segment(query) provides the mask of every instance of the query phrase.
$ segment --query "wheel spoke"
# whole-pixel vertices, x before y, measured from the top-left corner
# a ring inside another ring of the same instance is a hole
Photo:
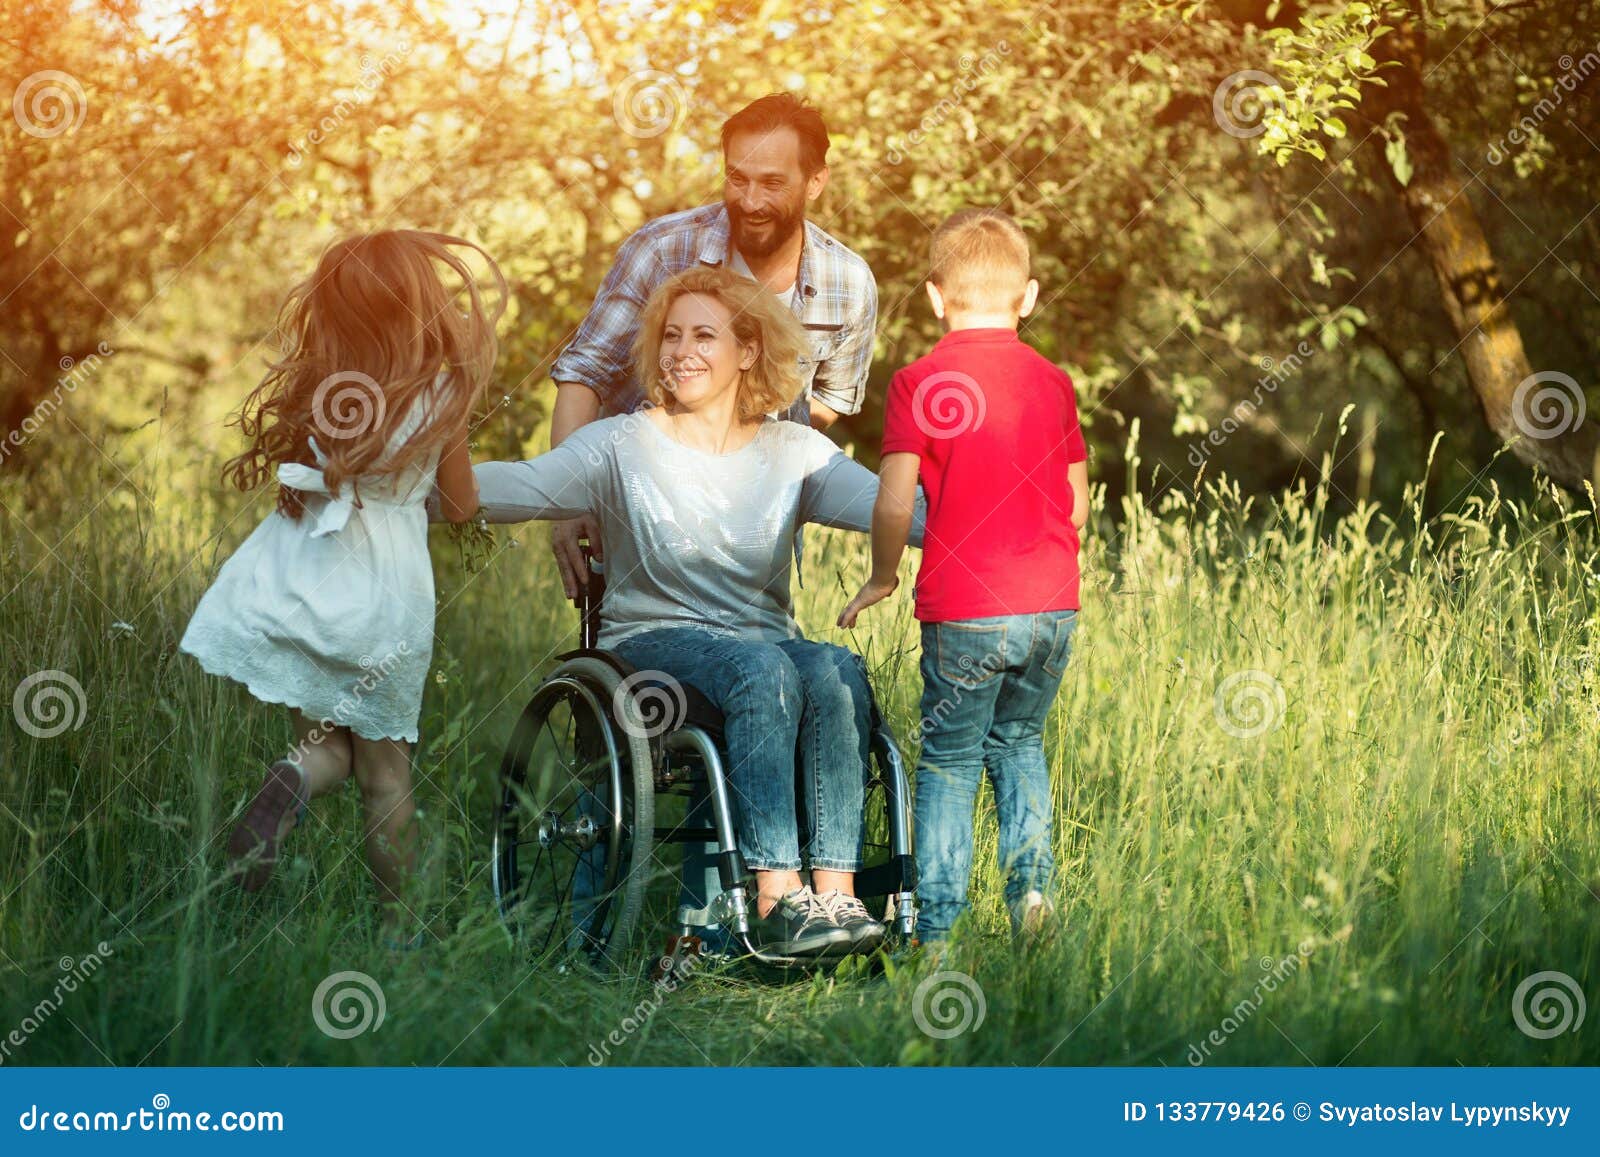
[[[564,893],[568,901],[566,909],[570,914],[569,922],[575,928],[581,929],[586,932],[578,922],[576,908],[571,902],[573,886],[578,872],[584,863],[582,855],[574,857],[573,872],[569,875]]]
[[[539,691],[527,714],[523,735],[508,758],[499,815],[500,902],[509,922],[526,921],[527,946],[544,955],[565,945],[594,953],[606,951],[619,919],[630,910],[620,899],[634,856],[631,751],[617,749],[595,691],[557,683]],[[573,861],[563,873],[559,854],[571,855]]]
[[[548,914],[550,925],[541,948],[541,954],[548,950],[554,937],[555,931],[563,922],[561,917],[565,906],[562,902],[562,894],[559,889],[553,854],[543,856],[548,866],[553,891],[552,895],[554,903]]]

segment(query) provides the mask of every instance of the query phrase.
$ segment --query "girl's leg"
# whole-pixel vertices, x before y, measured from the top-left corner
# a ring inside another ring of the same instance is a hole
[[[245,890],[253,892],[265,886],[275,865],[281,842],[298,823],[300,810],[314,797],[336,789],[350,774],[351,764],[350,739],[346,728],[322,725],[291,709],[291,717],[297,741],[286,757],[270,766],[261,786],[230,837],[226,850],[238,873],[238,881]],[[298,771],[298,782],[286,768]]]
[[[295,744],[285,758],[300,770],[304,788],[301,801],[308,803],[341,787],[352,773],[352,757],[351,736],[348,728],[331,725],[326,726],[307,717],[298,710],[291,709],[291,717],[295,732]],[[280,835],[285,834],[295,825],[296,817],[291,813]]]
[[[370,740],[351,734],[353,772],[363,799],[365,844],[368,861],[378,886],[387,924],[401,920],[401,891],[415,866],[416,844],[411,767],[411,745],[403,740]]]

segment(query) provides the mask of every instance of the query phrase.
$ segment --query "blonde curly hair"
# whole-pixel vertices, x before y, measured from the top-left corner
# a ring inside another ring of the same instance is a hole
[[[807,347],[807,336],[792,311],[764,287],[723,267],[701,266],[684,271],[659,287],[646,302],[632,349],[635,372],[650,403],[664,406],[668,395],[660,365],[660,348],[667,317],[674,303],[682,296],[693,294],[716,300],[731,313],[734,338],[742,346],[754,346],[758,352],[753,366],[743,371],[738,390],[738,418],[748,421],[787,407],[800,393],[799,357]]]

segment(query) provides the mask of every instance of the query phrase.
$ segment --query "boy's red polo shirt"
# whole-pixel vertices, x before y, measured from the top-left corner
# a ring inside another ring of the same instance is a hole
[[[928,505],[924,554],[915,589],[917,619],[936,622],[1079,608],[1078,532],[1071,522],[1073,500],[1067,466],[1087,459],[1069,376],[1024,343],[1011,329],[969,329],[947,333],[929,353],[895,374],[888,395],[882,453],[916,453]]]

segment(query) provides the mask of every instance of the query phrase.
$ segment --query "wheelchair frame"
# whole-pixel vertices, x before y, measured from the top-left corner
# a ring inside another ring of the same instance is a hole
[[[717,735],[721,713],[690,688],[698,702],[657,734],[644,737],[629,731],[617,719],[617,696],[634,671],[622,658],[597,647],[605,576],[590,569],[589,582],[573,601],[581,616],[580,648],[557,656],[562,663],[534,692],[503,758],[493,828],[491,882],[501,917],[515,929],[538,866],[537,854],[526,884],[519,878],[519,849],[533,841],[519,839],[524,818],[519,802],[534,739],[528,732],[553,691],[573,694],[593,716],[590,726],[600,733],[587,737],[598,759],[609,761],[606,780],[618,801],[600,821],[586,814],[568,823],[549,810],[538,815],[537,840],[542,850],[568,842],[579,858],[605,843],[606,874],[614,883],[585,921],[603,927],[620,895],[622,908],[611,931],[597,937],[586,925],[576,926],[577,942],[596,963],[618,964],[642,907],[643,881],[630,880],[637,864],[618,875],[623,848],[636,861],[639,838],[648,832],[647,852],[653,844],[712,842],[722,892],[712,899],[708,925],[675,922],[679,937],[690,937],[715,923],[725,927],[741,956],[760,964],[783,968],[812,966],[824,961],[791,958],[761,951],[751,940],[748,904],[753,878],[738,848],[735,814]],[[899,749],[874,700],[872,704],[869,757],[875,773],[862,783],[869,800],[874,787],[883,790],[888,859],[856,873],[856,894],[865,898],[884,897],[890,935],[908,943],[914,934],[916,873],[912,839],[910,781]],[[712,827],[662,827],[655,825],[655,796],[703,782],[709,796]],[[635,764],[645,759],[649,776],[640,776]],[[630,780],[633,822],[627,823]],[[552,868],[551,882],[561,887]]]

